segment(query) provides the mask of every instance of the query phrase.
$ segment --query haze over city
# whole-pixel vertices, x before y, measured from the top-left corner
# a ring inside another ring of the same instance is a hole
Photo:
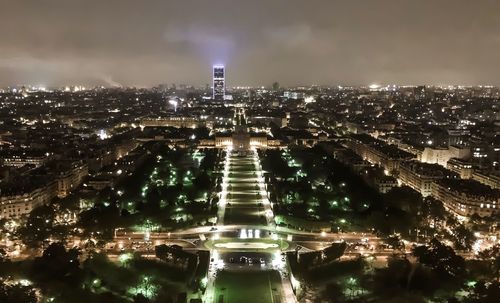
[[[228,85],[261,86],[277,81],[285,85],[367,85],[371,83],[409,85],[499,85],[500,39],[499,1],[491,0],[470,1],[466,0],[420,1],[396,0],[362,1],[317,0],[311,1],[282,0],[270,1],[261,0],[247,1],[214,0],[210,1],[133,1],[129,0],[43,1],[32,0],[18,1],[2,0],[0,4],[0,86],[27,85],[61,86],[70,85],[90,85],[150,87],[162,83],[183,83],[203,86],[210,75],[205,67],[220,63],[228,65],[227,74],[231,76]]]
[[[500,2],[484,0],[300,0],[161,0],[29,0],[0,2],[0,303],[492,303],[498,303],[500,287]]]

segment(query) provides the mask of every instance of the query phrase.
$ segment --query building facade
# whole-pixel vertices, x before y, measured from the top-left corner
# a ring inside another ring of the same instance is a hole
[[[443,202],[445,208],[460,219],[466,219],[475,214],[484,217],[491,216],[499,213],[500,201],[500,191],[491,188],[476,181],[470,180],[449,180],[441,180],[433,183],[432,194],[433,197]]]
[[[207,125],[206,121],[199,118],[200,117],[180,116],[171,116],[173,117],[151,118],[146,118],[141,120],[141,127],[165,127],[186,128],[193,128],[206,127]]]
[[[8,156],[3,157],[2,161],[0,161],[2,165],[6,166],[15,167],[22,167],[26,165],[31,165],[35,167],[39,167],[43,165],[49,161],[49,156],[44,154],[45,155],[29,155],[24,153],[22,154],[15,154]]]
[[[399,163],[412,159],[413,155],[407,152],[401,150],[394,145],[389,145],[379,140],[373,138],[367,135],[352,135],[346,142],[346,146],[352,150],[363,159],[373,164],[381,165],[386,170],[387,174],[395,174],[399,169]]]
[[[437,180],[448,178],[458,178],[458,174],[443,168],[437,164],[422,163],[417,161],[408,161],[400,164],[398,177],[402,184],[410,187],[421,194],[424,198],[432,195],[432,184]]]
[[[421,158],[416,157],[422,162],[434,164],[435,163],[447,168],[447,163],[451,158],[466,159],[470,158],[471,154],[470,149],[465,147],[450,146],[447,148],[437,148],[425,147],[421,155],[417,155]]]
[[[499,175],[491,174],[479,171],[475,171],[472,175],[472,179],[477,181],[490,187],[496,189],[500,189],[500,177]]]
[[[81,185],[85,177],[87,177],[89,172],[88,165],[84,163],[75,163],[67,170],[60,172],[57,178],[57,182],[58,186],[57,195],[59,198],[63,198],[70,194],[72,191]]]
[[[32,188],[16,192],[5,193],[0,195],[0,219],[17,219],[27,215],[35,208],[44,204],[48,204],[57,194],[57,182],[51,181],[41,186],[37,186]]]
[[[214,65],[213,68],[213,99],[216,100],[223,100],[225,95],[225,69],[224,65]]]
[[[447,163],[447,169],[448,169],[460,175],[460,178],[465,179],[471,179],[474,171],[472,164],[470,162],[466,161],[456,158],[451,158]]]

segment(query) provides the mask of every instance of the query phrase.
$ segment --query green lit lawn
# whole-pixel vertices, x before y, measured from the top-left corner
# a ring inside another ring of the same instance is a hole
[[[251,164],[237,165],[232,165],[230,166],[230,170],[234,172],[251,172],[255,171],[255,166],[252,162]]]
[[[214,303],[224,302],[225,303],[281,303],[281,284],[279,274],[275,271],[254,271],[236,272],[222,271],[217,276],[215,283],[215,298]],[[222,295],[223,301],[219,301]]]
[[[229,170],[228,189],[227,202],[224,219],[225,224],[243,224],[253,225],[268,224],[263,213],[264,209],[260,203],[262,202],[256,177],[255,166],[252,159],[248,158],[242,158],[234,157]]]
[[[264,208],[258,206],[254,207],[244,206],[238,205],[240,206],[234,206],[226,207],[224,219],[225,224],[231,225],[232,224],[255,225],[266,225],[267,222],[264,216],[259,214]]]

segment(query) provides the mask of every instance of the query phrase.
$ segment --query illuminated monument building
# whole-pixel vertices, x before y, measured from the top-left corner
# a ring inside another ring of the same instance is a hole
[[[216,100],[224,100],[225,94],[225,69],[224,65],[214,65],[213,68],[213,99]]]
[[[246,122],[246,118],[244,110],[241,108],[237,108],[235,111],[235,127],[234,131],[232,135],[232,145],[235,150],[239,152],[244,152],[250,150],[250,135],[248,132],[248,128]]]

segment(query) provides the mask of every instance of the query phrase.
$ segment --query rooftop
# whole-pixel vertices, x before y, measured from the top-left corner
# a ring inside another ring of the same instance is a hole
[[[460,193],[463,193],[468,195],[483,196],[491,197],[495,199],[500,199],[500,190],[496,189],[492,189],[492,188],[479,182],[473,180],[453,179],[440,179],[437,183],[450,189]]]

